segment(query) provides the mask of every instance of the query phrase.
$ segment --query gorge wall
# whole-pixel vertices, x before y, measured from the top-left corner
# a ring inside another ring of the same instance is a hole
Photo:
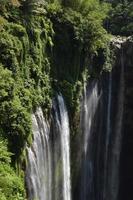
[[[120,43],[120,49],[117,50],[117,58],[111,73],[105,73],[97,79],[93,80],[89,82],[84,93],[83,102],[81,108],[81,133],[79,145],[77,149],[81,149],[81,165],[79,168],[79,177],[77,186],[75,188],[74,199],[91,199],[95,200],[100,199],[109,199],[111,200],[120,198],[120,157],[122,146],[123,134],[124,128],[123,124],[124,120],[124,110],[125,82],[125,76],[124,69],[125,71],[123,52],[123,48]]]
[[[132,170],[133,165],[132,160],[133,145],[132,144],[132,109],[133,89],[132,85],[133,45],[132,37],[125,38],[110,36],[104,28],[103,25],[109,10],[108,4],[98,1],[94,2],[92,7],[88,4],[83,5],[70,3],[65,4],[66,1],[20,1],[16,0],[11,2],[7,1],[0,1],[0,97],[0,174],[1,178],[0,185],[0,197],[4,200],[24,200],[28,199],[33,200],[121,200],[132,200],[132,196],[127,194],[132,193],[132,179],[133,175]]]
[[[67,121],[65,122],[66,118],[63,113],[68,111],[64,110],[60,111],[60,107],[63,102],[63,98],[60,96],[62,102],[56,100],[53,104],[54,112],[51,113],[51,117],[56,120],[52,120],[51,129],[49,129],[48,143],[46,146],[52,145],[53,150],[50,150],[50,157],[47,149],[43,154],[47,152],[47,157],[42,156],[44,162],[49,166],[46,171],[43,169],[45,177],[47,173],[48,179],[46,183],[45,181],[43,187],[47,190],[49,197],[44,193],[40,192],[37,197],[42,200],[46,197],[46,199],[66,199],[85,200],[89,199],[94,200],[116,200],[124,198],[129,188],[123,189],[125,186],[125,179],[130,177],[129,171],[125,171],[125,167],[124,163],[126,158],[129,163],[128,159],[125,155],[125,143],[128,142],[128,138],[125,138],[125,124],[130,120],[129,116],[125,118],[127,110],[125,105],[127,100],[126,93],[128,91],[126,75],[127,68],[126,62],[127,56],[124,52],[132,53],[132,42],[121,42],[117,41],[116,50],[116,56],[117,58],[111,72],[104,72],[96,78],[91,80],[87,83],[84,83],[84,89],[80,107],[80,120],[78,134],[71,139],[71,143],[67,142],[64,132],[71,128]],[[40,156],[36,155],[36,150],[33,146],[33,152],[36,156],[36,165],[39,162],[37,158]],[[26,178],[30,179],[35,176],[29,173],[28,173]],[[67,145],[68,151],[62,145],[62,141]],[[34,187],[29,183],[30,191],[34,190]],[[48,169],[51,169],[52,176],[49,176]],[[42,132],[43,137],[48,133]],[[59,134],[62,134],[62,140],[59,139],[60,138]],[[30,166],[32,162],[28,158]],[[71,154],[69,156],[69,150],[71,150]],[[42,175],[42,170],[38,169]],[[129,64],[133,63],[130,59]],[[58,125],[64,123],[67,125]],[[128,147],[132,147],[128,143]],[[42,197],[38,196],[42,193]],[[41,176],[36,175],[36,178]],[[43,121],[45,122],[44,118],[42,117]],[[72,159],[67,160],[68,157]],[[127,182],[128,186],[131,184]],[[59,112],[59,116],[56,114]],[[39,128],[40,132],[41,134],[41,129]],[[49,165],[49,159],[51,160]],[[65,189],[66,193],[63,192]]]
[[[133,93],[132,91],[133,87],[132,80],[132,76],[133,70],[132,72],[133,60],[132,56],[133,48],[133,44],[131,40],[127,40],[127,42],[123,45],[124,53],[125,51],[124,55],[125,73],[124,72],[125,80],[125,92],[124,111],[124,115],[123,128],[124,126],[123,135],[122,146],[120,168],[120,193],[120,199],[122,199],[122,200],[128,197],[129,200],[130,200],[133,198],[132,189],[132,183],[133,185],[132,176],[133,176],[132,171],[133,164],[132,160],[133,144],[132,129],[133,131],[132,120],[132,108]]]

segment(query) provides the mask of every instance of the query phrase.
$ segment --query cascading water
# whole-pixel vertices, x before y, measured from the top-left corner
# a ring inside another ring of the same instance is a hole
[[[61,158],[63,181],[62,185],[63,193],[63,200],[71,200],[71,193],[70,168],[70,137],[69,124],[68,115],[66,107],[64,103],[64,101],[61,95],[58,95],[57,99],[58,105],[58,107],[55,103],[54,107],[55,115],[55,121],[57,128],[58,132],[59,132],[61,148]]]
[[[78,184],[76,188],[76,192],[80,191],[78,196],[76,193],[74,199],[79,200],[118,200],[119,196],[119,182],[120,176],[119,176],[121,144],[122,130],[123,113],[124,105],[124,72],[123,55],[120,55],[120,59],[117,64],[110,73],[105,73],[99,80],[95,81],[91,81],[84,91],[84,98],[82,102],[81,111],[81,130],[82,134],[80,135],[82,143],[81,164],[81,168],[79,176]]]
[[[110,167],[109,175],[108,176],[110,175],[110,179],[109,184],[112,186],[110,192],[109,200],[118,200],[119,196],[119,190],[120,170],[119,172],[120,166],[120,162],[121,144],[122,140],[123,122],[124,103],[124,92],[125,88],[124,73],[124,68],[123,53],[123,49],[121,48],[120,63],[120,76],[118,92],[117,101],[117,109],[115,113],[115,116],[114,131],[111,133],[114,134],[114,138],[112,135],[112,147]]]
[[[120,165],[121,141],[122,135],[123,110],[124,108],[124,68],[123,59],[123,55],[121,52],[119,61],[117,64],[116,69],[113,69],[112,73],[110,73],[108,81],[108,97],[107,110],[106,135],[104,159],[104,171],[103,175],[104,175],[103,199],[106,200],[106,199],[111,200],[117,200],[119,199],[119,195]],[[115,78],[117,74],[118,79],[116,80]],[[113,78],[113,83],[112,81]]]
[[[104,179],[103,194],[103,199],[107,200],[106,199],[106,191],[107,181],[106,183],[107,176],[108,160],[109,147],[111,132],[111,111],[112,95],[112,72],[109,73],[108,84],[108,96],[107,111],[107,118],[106,133],[105,146],[105,150],[104,165]]]
[[[77,151],[80,160],[78,168],[78,178],[76,189],[75,188],[77,194],[72,198],[75,200],[118,200],[119,192],[119,170],[121,146],[122,129],[124,102],[124,70],[123,53],[120,56],[120,62],[116,63],[119,65],[114,67],[111,73],[104,74],[100,79],[91,81],[89,83],[84,89],[84,96],[81,107],[80,126],[79,143],[79,147]],[[62,95],[58,95],[53,101],[53,105],[50,124],[47,123],[43,116],[41,108],[38,108],[32,118],[33,124],[33,143],[31,148],[27,148],[27,155],[28,161],[26,173],[26,179],[29,199],[32,200],[36,199],[41,200],[71,200],[71,189],[70,158],[70,135],[68,114]]]
[[[33,131],[33,138],[34,136],[33,143],[31,147],[32,148],[27,148],[28,155],[27,160],[28,158],[28,163],[26,173],[26,179],[28,191],[28,198],[31,200],[35,199],[44,200],[50,200],[52,199],[51,195],[52,187],[51,188],[52,182],[52,178],[51,173],[52,169],[51,162],[51,150],[49,134],[50,134],[50,129],[43,116],[43,112],[42,111],[39,107],[35,113],[32,117]]]
[[[53,128],[50,127],[44,118],[41,108],[38,108],[32,118],[33,124],[33,134],[34,138],[31,148],[27,148],[28,155],[27,157],[28,161],[26,173],[26,180],[28,192],[28,198],[31,200],[37,199],[38,200],[71,200],[71,196],[70,163],[70,136],[68,115],[66,107],[62,96],[58,94],[57,100],[54,101],[53,106],[53,116],[52,114],[53,122]]]
[[[94,122],[94,119],[97,109],[100,96],[98,93],[98,84],[96,81],[92,81],[86,91],[86,87],[85,86],[84,93],[84,98],[82,108],[83,108],[81,114],[81,128],[83,140],[83,148],[82,159],[81,178],[81,187],[80,198],[78,199],[83,200],[92,199],[93,192],[93,188],[94,182],[93,183],[94,172],[92,154],[92,144],[91,142],[92,138],[92,134]]]

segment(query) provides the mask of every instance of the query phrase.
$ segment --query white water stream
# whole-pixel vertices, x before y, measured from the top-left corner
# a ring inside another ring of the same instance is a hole
[[[27,161],[28,159],[26,174],[26,180],[28,191],[28,196],[30,200],[60,200],[62,197],[62,200],[71,200],[71,191],[70,168],[70,138],[69,123],[67,110],[62,96],[58,94],[56,104],[53,105],[55,114],[54,121],[56,127],[51,134],[50,130],[49,125],[44,118],[43,113],[41,108],[38,108],[36,112],[32,115],[33,133],[33,137],[34,137],[32,146],[29,148],[27,148]],[[52,134],[54,134],[54,141],[51,141]],[[56,145],[60,145],[59,147]]]

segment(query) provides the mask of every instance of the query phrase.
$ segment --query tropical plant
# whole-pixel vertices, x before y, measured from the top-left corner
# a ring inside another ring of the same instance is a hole
[[[11,166],[11,155],[12,155],[8,150],[7,145],[7,141],[3,138],[0,135],[0,199],[3,200],[23,200],[25,199],[24,184],[22,177],[18,176],[15,172],[15,171]]]

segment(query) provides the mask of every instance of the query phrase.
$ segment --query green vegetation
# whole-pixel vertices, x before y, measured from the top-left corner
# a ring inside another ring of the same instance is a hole
[[[110,4],[96,0],[49,0],[45,1],[29,0],[0,0],[0,131],[2,136],[0,140],[0,145],[3,150],[0,153],[0,159],[1,163],[0,170],[0,175],[2,178],[0,182],[0,196],[2,200],[11,199],[21,200],[25,198],[24,193],[24,186],[22,178],[16,177],[14,166],[21,160],[24,149],[26,145],[30,145],[32,141],[31,118],[31,114],[37,106],[42,106],[46,117],[49,116],[53,96],[55,91],[61,91],[65,97],[69,110],[73,134],[76,134],[78,124],[80,99],[82,95],[84,84],[88,79],[95,76],[104,69],[110,71],[113,58],[113,54],[109,47],[109,37],[107,31],[103,28],[103,24],[109,23],[111,32],[118,34],[116,26],[119,21],[117,14],[123,12],[123,6],[128,4],[113,5],[115,9],[110,11],[111,7]],[[132,13],[128,5],[128,12],[126,7],[126,12],[131,21]],[[120,33],[124,35],[125,31],[122,25]],[[129,31],[132,24],[128,23],[129,29],[127,35],[131,33]],[[9,182],[3,180],[5,176],[9,179]],[[8,149],[6,143],[4,138],[6,138],[8,145]],[[109,10],[111,14],[108,18],[108,14]],[[102,56],[103,61],[100,60]]]
[[[0,101],[1,105],[0,108],[1,112],[0,117],[0,123],[4,133],[9,137],[13,137],[16,142],[15,148],[12,153],[17,153],[17,157],[20,155],[25,144],[31,131],[31,122],[30,118],[32,110],[35,106],[40,105],[44,106],[46,104],[48,109],[50,105],[50,87],[49,70],[50,66],[45,50],[47,45],[51,45],[50,41],[51,42],[49,34],[50,30],[46,30],[45,28],[47,25],[47,29],[51,29],[49,22],[44,19],[34,16],[32,21],[36,20],[36,25],[35,23],[33,27],[30,20],[27,25],[29,29],[27,30],[21,25],[13,23],[6,23],[3,29],[0,34],[0,54],[1,66],[0,81],[1,92]],[[31,42],[27,32],[32,30],[32,36],[33,40]],[[32,26],[32,29],[29,27]],[[12,143],[11,146],[14,146]],[[41,41],[41,37],[43,38]]]
[[[99,1],[91,2],[93,1],[75,1],[67,2],[67,5],[63,0],[62,7],[59,3],[49,4],[47,8],[47,15],[53,23],[53,28],[55,33],[53,42],[54,44],[53,48],[52,61],[52,67],[51,69],[54,80],[54,86],[61,91],[66,98],[67,103],[71,114],[72,120],[79,111],[80,99],[83,89],[83,84],[84,80],[88,78],[91,73],[89,67],[94,56],[98,55],[98,51],[105,48],[108,40],[108,35],[103,26],[103,22],[107,15],[110,6],[104,3],[104,4],[99,3]]]
[[[106,27],[111,33],[115,35],[128,36],[133,35],[133,4],[132,0],[115,0],[111,2],[112,4],[112,8],[109,15],[108,19],[106,23]]]
[[[0,197],[3,200],[20,200],[24,199],[24,185],[22,182],[21,178],[17,178],[15,168],[20,162],[23,166],[22,157],[26,144],[31,144],[32,140],[31,121],[31,114],[37,106],[41,105],[44,109],[45,114],[48,115],[48,112],[51,106],[51,93],[52,95],[50,72],[50,64],[48,54],[51,50],[53,44],[51,39],[53,34],[52,26],[50,20],[44,16],[39,16],[35,13],[22,16],[20,8],[12,5],[4,5],[3,9],[1,13],[0,22],[1,26],[0,31],[0,131],[3,137],[8,140],[8,145],[7,154],[9,150],[12,152],[11,159],[12,162],[0,163],[0,175],[1,179],[0,186]],[[9,10],[10,6],[14,8],[13,10]]]
[[[22,175],[20,176],[16,175],[13,168],[10,166],[11,162],[11,158],[10,158],[12,154],[8,152],[7,143],[1,136],[0,138],[0,199],[3,200],[24,200],[25,198],[24,184],[23,180]]]

